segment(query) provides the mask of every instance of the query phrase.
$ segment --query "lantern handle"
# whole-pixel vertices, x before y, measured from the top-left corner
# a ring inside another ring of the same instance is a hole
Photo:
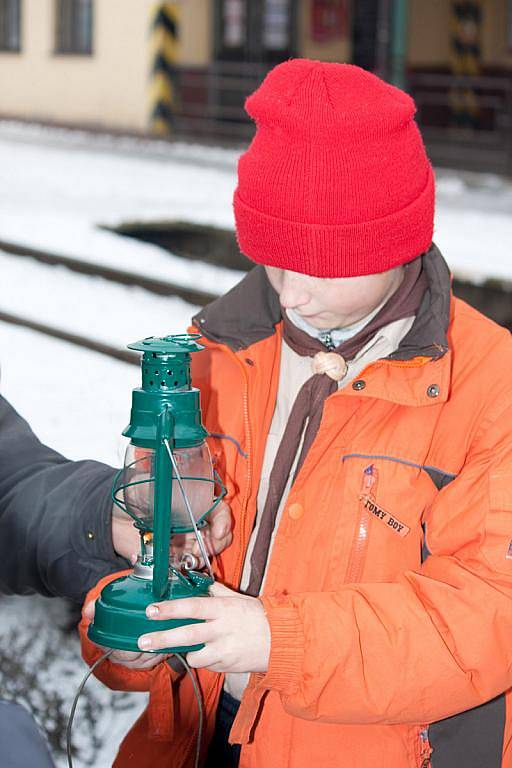
[[[167,593],[169,581],[169,547],[171,531],[172,484],[169,480],[168,463],[165,447],[173,437],[174,429],[174,417],[167,403],[157,418],[157,437],[154,462],[154,519],[153,523],[154,563],[152,592],[156,600],[165,599]]]
[[[175,474],[190,520],[192,526],[206,567],[209,575],[213,582],[215,579],[208,554],[204,542],[203,538],[197,526],[183,483],[179,470],[168,439],[164,438],[163,442],[165,446]]]

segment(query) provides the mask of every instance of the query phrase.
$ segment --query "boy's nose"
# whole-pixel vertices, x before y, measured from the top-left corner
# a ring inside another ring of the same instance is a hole
[[[286,309],[300,309],[300,307],[305,305],[309,302],[310,298],[309,292],[306,287],[302,282],[299,276],[289,273],[285,274],[279,295],[281,306]]]

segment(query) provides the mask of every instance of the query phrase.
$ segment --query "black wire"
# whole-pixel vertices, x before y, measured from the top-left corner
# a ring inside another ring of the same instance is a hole
[[[91,667],[83,679],[79,687],[75,696],[68,720],[66,732],[66,743],[68,768],[73,768],[71,748],[72,748],[71,742],[72,728],[73,722],[78,700],[89,678],[96,668],[113,653],[114,649],[110,649],[99,658]]]
[[[198,734],[196,744],[196,753],[194,765],[194,768],[199,768],[199,763],[202,737],[204,714],[202,700],[195,676],[190,666],[183,655],[179,653],[172,654],[179,659],[190,678],[192,683],[198,706],[199,723],[198,726]],[[165,662],[172,671],[174,671],[168,660]]]
[[[96,668],[112,654],[115,649],[109,649],[93,664],[81,682],[74,699],[68,720],[66,732],[66,743],[68,768],[73,768],[71,739],[73,722],[79,698],[82,693],[89,678],[94,672]],[[172,654],[179,659],[186,672],[190,677],[198,705],[198,713],[199,717],[194,768],[199,768],[199,764],[203,727],[204,715],[202,699],[194,673],[183,655],[179,653]],[[165,662],[171,671],[175,671],[167,659]]]

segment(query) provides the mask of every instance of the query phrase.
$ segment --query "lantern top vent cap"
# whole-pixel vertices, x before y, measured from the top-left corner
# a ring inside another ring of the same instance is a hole
[[[203,350],[205,347],[196,341],[201,338],[201,334],[177,334],[160,337],[151,336],[139,341],[129,344],[127,348],[147,353],[155,353],[167,355],[185,354]]]

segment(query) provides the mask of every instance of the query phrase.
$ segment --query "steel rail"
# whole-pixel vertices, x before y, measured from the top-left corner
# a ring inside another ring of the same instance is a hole
[[[203,306],[218,297],[217,295],[130,272],[100,265],[78,259],[23,246],[11,242],[0,240],[0,250],[15,256],[30,259],[53,266],[62,266],[74,272],[90,276],[99,277],[117,284],[139,287],[149,292],[163,296],[177,296],[190,303]],[[135,353],[92,338],[64,330],[60,328],[12,313],[0,310],[0,321],[9,324],[29,329],[55,339],[131,364],[140,365],[139,356]]]
[[[218,298],[218,294],[212,293],[197,289],[146,276],[136,273],[81,260],[77,258],[65,256],[20,245],[11,242],[0,240],[0,250],[15,256],[32,259],[45,264],[65,267],[71,271],[95,277],[99,277],[114,283],[139,287],[154,294],[166,296],[177,296],[194,305],[203,306]]]
[[[48,325],[0,310],[0,321],[13,325],[29,329],[50,337],[93,351],[124,362],[136,365],[140,365],[140,357],[136,353],[126,350],[77,334],[68,332],[54,326]]]

